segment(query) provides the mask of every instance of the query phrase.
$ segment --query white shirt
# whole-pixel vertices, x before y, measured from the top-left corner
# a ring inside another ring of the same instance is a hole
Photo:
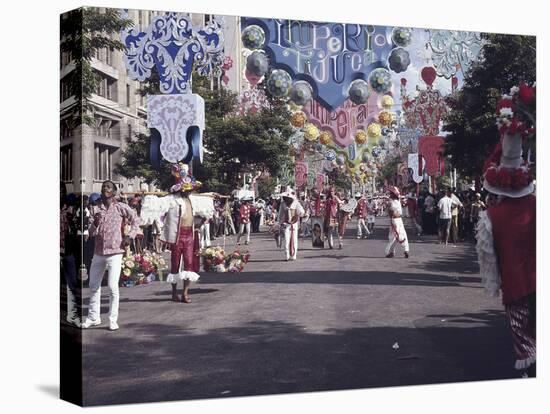
[[[452,216],[454,216],[458,215],[458,207],[462,207],[463,206],[461,201],[459,199],[454,193],[453,195],[452,193],[451,198],[455,205],[453,205],[452,214]]]
[[[394,216],[397,215],[401,216],[402,214],[402,208],[401,204],[399,200],[391,200],[390,204],[389,205],[389,210],[391,210],[392,211]]]
[[[440,219],[451,219],[452,217],[452,207],[457,204],[449,197],[447,196],[443,196],[445,197],[441,198],[438,204],[438,207],[440,211],[440,216],[439,214]]]

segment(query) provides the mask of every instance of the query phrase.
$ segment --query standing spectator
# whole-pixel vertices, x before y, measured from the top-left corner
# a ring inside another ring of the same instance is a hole
[[[443,197],[439,200],[438,204],[439,214],[439,235],[440,243],[448,244],[450,229],[451,229],[452,209],[456,204],[451,198],[452,192],[449,188]]]
[[[431,193],[427,192],[427,193],[424,199],[423,223],[424,227],[423,229],[426,234],[432,234],[436,233],[435,228],[436,221],[435,210],[436,203],[435,199]]]
[[[374,199],[373,199],[371,195],[368,199],[367,208],[367,228],[370,233],[373,233],[376,220],[376,204]]]
[[[119,282],[124,249],[130,245],[139,228],[139,219],[129,206],[116,200],[117,187],[112,181],[108,180],[102,184],[102,202],[94,216],[92,225],[89,233],[96,235],[95,251],[91,266],[90,279],[90,303],[87,317],[82,327],[87,328],[101,324],[100,314],[101,284],[105,271],[108,270],[108,285],[110,289],[109,314],[110,323],[109,330],[115,330],[119,328],[117,323],[119,306]],[[130,232],[124,237],[122,231],[124,218],[130,222]]]
[[[451,232],[453,244],[456,244],[458,241],[459,217],[459,211],[463,209],[463,204],[460,199],[456,195],[456,189],[453,188],[451,191],[451,198],[454,202],[451,213],[452,217],[451,218]]]
[[[481,213],[487,208],[485,204],[481,199],[481,194],[476,192],[474,201],[471,203],[470,210],[470,220],[473,229],[477,229],[477,224],[481,216]]]

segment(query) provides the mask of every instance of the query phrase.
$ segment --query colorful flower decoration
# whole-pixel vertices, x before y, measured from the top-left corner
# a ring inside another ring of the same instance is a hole
[[[181,191],[192,191],[196,190],[202,186],[202,183],[190,175],[188,173],[189,168],[187,164],[181,163],[173,164],[171,168],[171,173],[176,179],[176,184],[171,187],[169,191],[173,193]]]
[[[312,89],[309,83],[305,81],[296,81],[292,86],[290,92],[290,99],[296,104],[302,106],[304,105],[312,99],[312,93],[313,95]]]
[[[512,135],[517,133],[524,137],[533,134],[535,129],[534,118],[528,105],[532,103],[535,97],[536,91],[535,87],[531,87],[524,83],[519,86],[510,88],[510,95],[505,95],[498,101],[496,109],[496,123],[500,133],[503,134],[507,133]]]
[[[495,163],[491,163],[485,172],[485,179],[491,186],[506,190],[516,191],[524,188],[530,184],[533,180],[533,172],[531,168],[524,164],[518,168],[502,168]]]
[[[363,104],[367,102],[369,95],[368,84],[362,79],[357,79],[351,83],[349,90],[349,98],[353,103],[358,104]]]
[[[390,125],[392,121],[392,116],[390,112],[386,111],[381,111],[378,115],[378,119],[381,125],[386,126],[386,127]]]
[[[254,50],[255,49],[260,49],[264,44],[266,40],[264,30],[260,26],[254,25],[250,25],[243,30],[242,35],[242,40],[243,44],[246,48]]]
[[[406,71],[410,63],[410,59],[409,52],[399,46],[391,51],[388,61],[390,69],[395,72],[398,73]]]
[[[367,129],[367,133],[370,138],[379,138],[381,135],[381,128],[380,124],[376,123],[370,123]]]
[[[365,151],[362,156],[362,158],[363,162],[364,162],[368,163],[370,160],[371,159],[369,153]]]
[[[293,126],[297,128],[303,128],[307,120],[307,117],[305,113],[301,111],[297,111],[292,114],[291,117],[290,121]]]
[[[370,73],[369,78],[369,83],[374,91],[378,93],[386,93],[390,91],[392,85],[391,76],[390,72],[386,69],[382,68],[377,68]]]
[[[388,95],[384,95],[382,98],[381,103],[382,108],[388,110],[392,108],[394,104],[394,100],[393,100],[392,96]]]
[[[413,30],[412,28],[396,27],[392,31],[392,40],[397,46],[406,47],[411,43]]]
[[[330,143],[332,140],[332,134],[328,131],[324,131],[320,133],[319,139],[321,144],[326,145],[330,144]]]
[[[309,123],[304,126],[304,136],[306,140],[310,141],[314,141],[318,138],[320,133],[319,130],[314,124]]]
[[[345,157],[342,155],[338,155],[336,158],[336,163],[341,166],[343,166],[345,162]]]
[[[282,69],[277,69],[272,71],[267,82],[267,90],[273,97],[280,98],[284,97],[288,95],[292,84],[292,80],[290,74]]]
[[[246,69],[253,74],[260,77],[266,74],[268,70],[268,59],[264,52],[257,51],[252,52],[247,58]]]
[[[334,150],[330,149],[329,149],[325,151],[324,156],[325,154],[325,159],[329,161],[335,161],[336,157],[336,154]]]
[[[363,130],[358,130],[355,135],[355,142],[360,145],[366,143],[367,141],[367,135],[365,131]]]

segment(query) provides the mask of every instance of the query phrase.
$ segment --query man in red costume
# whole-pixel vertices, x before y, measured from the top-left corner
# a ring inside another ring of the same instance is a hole
[[[536,350],[536,198],[533,194],[534,188],[530,167],[522,159],[522,137],[525,132],[514,116],[510,128],[501,128],[502,137],[501,144],[485,165],[484,180],[484,189],[497,196],[497,202],[481,213],[477,227],[477,249],[481,272],[487,292],[495,297],[502,291],[502,300],[511,328],[516,359],[515,368],[524,371],[524,376],[535,376]]]
[[[328,192],[325,204],[325,221],[324,219],[325,237],[327,238],[330,249],[333,249],[334,243],[334,237],[333,236],[335,232],[338,238],[337,230],[338,226],[338,212],[339,206],[344,202],[335,194],[335,189],[331,187]],[[340,238],[340,248],[343,247]]]

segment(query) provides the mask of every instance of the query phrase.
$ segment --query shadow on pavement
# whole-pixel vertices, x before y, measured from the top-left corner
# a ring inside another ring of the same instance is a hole
[[[90,338],[84,350],[84,405],[132,403],[254,395],[319,391],[516,378],[511,342],[502,312],[489,311],[476,314],[454,315],[455,324],[439,315],[430,315],[416,322],[414,327],[365,327],[311,332],[303,326],[276,320],[255,320],[240,326],[213,329],[197,334],[182,326],[162,324],[131,324],[114,334]],[[398,349],[392,348],[395,343],[400,344]]]

